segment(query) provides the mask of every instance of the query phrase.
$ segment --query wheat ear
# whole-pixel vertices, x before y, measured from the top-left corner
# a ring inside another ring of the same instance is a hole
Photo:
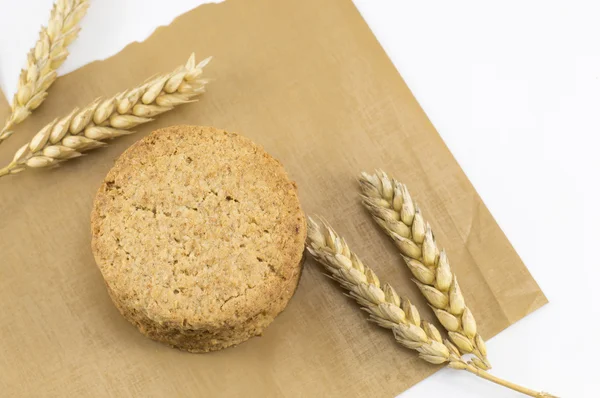
[[[468,371],[478,376],[527,395],[540,398],[552,398],[553,396],[546,393],[534,391],[500,379],[478,368],[462,359],[458,347],[448,340],[443,340],[439,331],[431,324],[422,320],[416,307],[407,298],[401,298],[389,284],[382,285],[379,279],[373,270],[364,265],[355,253],[351,251],[346,241],[337,234],[325,220],[318,222],[309,217],[307,249],[316,260],[323,265],[330,277],[338,282],[361,307],[368,313],[371,320],[380,326],[392,330],[395,338],[401,345],[418,352],[420,358],[433,364],[446,364],[451,368]]]
[[[13,134],[13,127],[27,118],[34,110],[40,106],[47,96],[47,90],[53,84],[57,77],[56,71],[68,56],[67,46],[75,40],[80,30],[78,24],[85,14],[89,6],[88,0],[57,0],[53,7],[47,27],[42,27],[38,40],[34,48],[30,50],[27,59],[27,66],[21,72],[16,93],[11,104],[11,113],[0,131],[0,144]]]
[[[378,171],[374,174],[362,173],[359,179],[363,194],[363,202],[381,228],[391,237],[403,256],[406,263],[415,278],[414,281],[431,306],[438,319],[447,331],[450,338],[462,353],[474,354],[473,364],[484,371],[490,369],[486,348],[483,338],[478,334],[475,318],[467,306],[456,277],[452,271],[445,251],[438,248],[429,224],[425,222],[419,208],[414,202],[406,186],[390,178],[382,171]]]
[[[76,109],[62,119],[56,119],[40,130],[31,141],[18,150],[10,164],[0,170],[0,176],[17,173],[27,168],[49,167],[72,158],[80,156],[82,152],[105,145],[103,141],[109,139],[132,133],[131,128],[150,121],[153,117],[173,109],[177,105],[192,102],[194,98],[205,91],[205,85],[208,81],[201,77],[203,69],[209,62],[208,58],[196,64],[194,54],[192,54],[186,64],[165,75],[156,77],[141,85],[107,99],[98,99],[82,109]]]

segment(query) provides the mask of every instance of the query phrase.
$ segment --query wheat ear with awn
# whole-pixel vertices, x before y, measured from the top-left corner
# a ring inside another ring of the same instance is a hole
[[[89,6],[88,0],[57,0],[54,4],[47,27],[42,27],[36,45],[28,52],[26,68],[21,71],[16,94],[14,95],[11,105],[11,112],[0,132],[0,144],[13,134],[15,126],[25,120],[33,111],[39,107],[48,95],[47,91],[57,78],[57,70],[69,55],[67,48],[77,37],[80,30],[79,23],[85,14]]]
[[[447,339],[443,339],[440,332],[432,324],[422,320],[416,307],[406,298],[401,298],[389,284],[382,285],[379,279],[372,269],[364,265],[355,253],[351,251],[345,240],[338,235],[326,221],[309,218],[307,248],[311,255],[325,268],[327,275],[339,283],[349,294],[369,315],[369,319],[384,328],[391,329],[397,342],[409,349],[417,351],[420,358],[433,364],[445,364],[452,368],[469,372],[490,381],[532,397],[543,398],[553,398],[549,394],[532,390],[498,378],[462,359],[460,352],[456,345]]]
[[[131,129],[141,124],[152,121],[154,117],[171,110],[176,106],[191,102],[204,91],[208,80],[202,77],[203,69],[209,62],[210,57],[196,64],[195,54],[191,54],[186,64],[167,74],[156,77],[141,85],[106,99],[98,99],[82,109],[75,109],[65,117],[53,121],[40,130],[31,140],[17,151],[9,164],[0,170],[0,176],[17,173],[29,168],[37,168],[50,167],[70,159],[81,156],[82,152],[106,145],[104,141],[124,135],[134,133]]]
[[[456,276],[451,269],[448,257],[444,250],[439,250],[429,223],[426,223],[418,206],[413,200],[406,186],[395,180],[390,178],[382,171],[378,171],[374,174],[362,173],[359,180],[363,195],[363,202],[377,223],[393,240],[414,277],[414,281],[431,306],[437,318],[447,331],[450,338],[463,354],[474,354],[473,364],[483,370],[489,370],[491,366],[487,358],[487,350],[483,339],[477,331],[477,325],[473,314],[467,306]]]

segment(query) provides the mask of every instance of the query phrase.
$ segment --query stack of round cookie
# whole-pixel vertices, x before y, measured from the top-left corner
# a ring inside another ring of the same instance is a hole
[[[251,141],[237,134],[209,127],[176,126],[156,131],[126,150],[108,174],[97,194],[92,213],[92,244],[94,255],[113,301],[124,316],[150,338],[193,352],[213,351],[240,343],[261,333],[285,307],[293,294],[300,277],[306,229],[305,219],[300,207],[295,184],[291,182],[280,163]]]

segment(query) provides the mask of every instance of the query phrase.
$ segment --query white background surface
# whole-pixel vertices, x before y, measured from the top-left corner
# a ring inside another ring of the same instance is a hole
[[[600,397],[600,346],[599,265],[598,252],[600,209],[599,169],[600,164],[600,7],[596,1],[440,1],[355,0],[355,3],[456,158],[550,300],[551,303],[489,341],[488,346],[495,374],[534,389],[542,389],[564,397]],[[203,2],[199,0],[95,0],[83,23],[83,30],[61,72],[66,73],[91,61],[113,55],[129,42],[143,39],[159,25],[168,24],[175,16]],[[52,0],[0,0],[0,86],[11,97],[27,52],[37,38],[39,26],[46,23]],[[444,369],[406,392],[402,397],[516,397],[520,396],[465,373]]]

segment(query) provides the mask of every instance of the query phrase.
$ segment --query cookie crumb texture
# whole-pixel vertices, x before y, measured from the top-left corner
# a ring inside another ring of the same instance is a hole
[[[290,181],[281,164],[247,138],[211,127],[175,126],[156,131],[139,141],[123,153],[105,179],[97,194],[91,216],[93,253],[106,283],[111,298],[122,314],[144,334],[153,339],[190,352],[207,352],[238,344],[261,333],[286,306],[299,282],[307,224],[300,207],[295,184]]]

